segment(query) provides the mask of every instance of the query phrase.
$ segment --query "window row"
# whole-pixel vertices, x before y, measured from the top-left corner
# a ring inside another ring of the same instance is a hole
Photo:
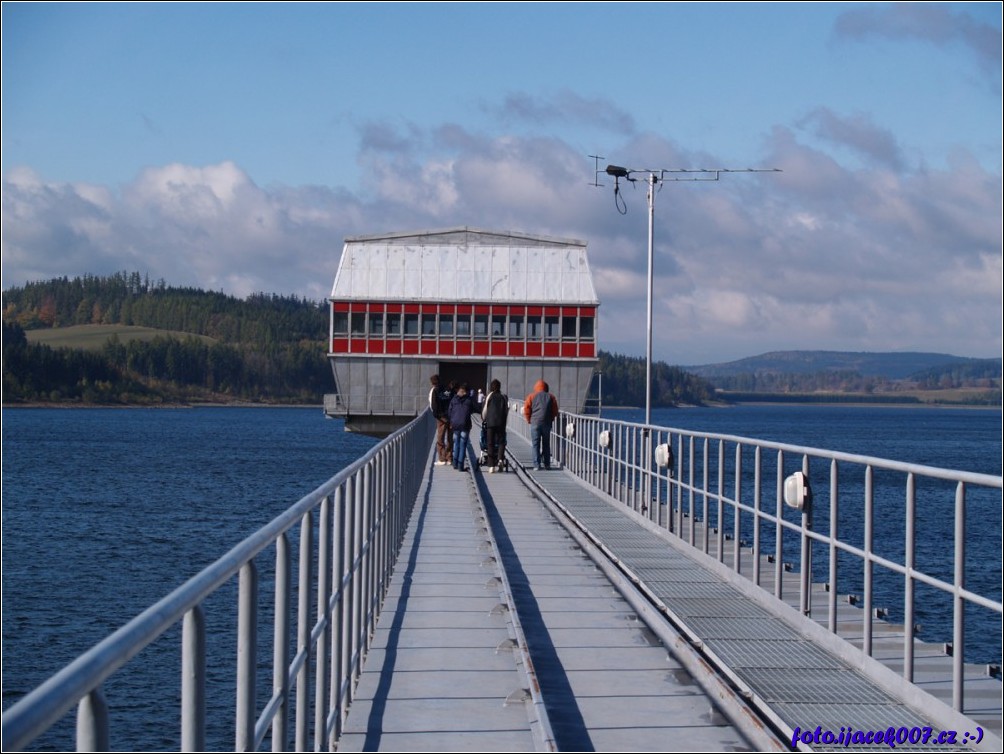
[[[592,341],[595,337],[595,307],[556,307],[433,305],[385,305],[357,304],[339,303],[332,307],[332,335],[337,336],[380,338],[434,338],[488,340],[514,340],[518,341],[567,340]]]

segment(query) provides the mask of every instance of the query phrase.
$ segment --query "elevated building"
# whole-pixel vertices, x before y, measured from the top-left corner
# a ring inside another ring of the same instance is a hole
[[[347,238],[332,290],[329,351],[337,392],[325,397],[325,413],[346,419],[346,429],[380,436],[391,432],[427,407],[430,375],[439,374],[442,382],[465,382],[475,391],[497,378],[510,398],[523,398],[540,378],[546,381],[564,409],[582,412],[597,361],[597,299],[583,241],[461,227],[446,229]]]

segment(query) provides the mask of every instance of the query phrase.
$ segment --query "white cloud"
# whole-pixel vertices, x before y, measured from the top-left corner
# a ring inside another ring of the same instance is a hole
[[[203,166],[172,164],[147,169],[123,187],[52,183],[24,168],[8,172],[3,182],[3,286],[8,287],[31,279],[136,270],[172,284],[197,286],[242,295],[263,291],[323,298],[330,289],[344,237],[366,233],[468,225],[585,239],[601,302],[601,347],[638,355],[644,353],[647,241],[645,187],[621,186],[629,213],[615,211],[612,184],[592,188],[593,162],[559,139],[488,137],[448,124],[431,133],[382,134],[384,149],[368,143],[360,156],[368,181],[357,193],[320,187],[259,186],[234,162]],[[990,357],[1001,351],[1001,180],[961,152],[943,171],[908,171],[887,161],[872,167],[848,167],[829,154],[801,143],[795,131],[779,127],[770,135],[763,164],[783,168],[783,174],[728,175],[715,184],[664,184],[656,205],[655,356],[677,363],[698,364],[793,348],[844,350],[929,350]],[[702,160],[654,134],[633,137],[621,150],[642,164],[688,165]]]

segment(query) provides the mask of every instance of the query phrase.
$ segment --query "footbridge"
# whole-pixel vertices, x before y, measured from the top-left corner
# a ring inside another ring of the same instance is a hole
[[[479,466],[477,436],[463,471],[434,463],[433,422],[426,412],[7,710],[3,717],[3,750],[42,746],[75,708],[75,743],[79,750],[130,749],[143,743],[117,737],[117,721],[129,712],[175,733],[179,749],[401,751],[566,751],[923,749],[935,746],[999,752],[1002,744],[1000,668],[966,663],[967,628],[1000,625],[1001,597],[982,593],[966,569],[966,510],[986,498],[1000,503],[1001,478],[753,440],[566,415],[554,426],[552,470],[533,470],[525,422],[514,412],[508,434],[509,472],[491,473]],[[164,636],[180,644],[180,666],[164,668],[165,683],[178,683],[178,709],[146,709],[113,683],[143,649]],[[930,566],[915,547],[917,511],[946,496],[955,532]],[[931,604],[951,627],[951,642],[920,642],[915,625]],[[233,617],[233,640],[219,656],[206,651],[208,618]],[[879,522],[897,509],[900,545],[889,546]]]

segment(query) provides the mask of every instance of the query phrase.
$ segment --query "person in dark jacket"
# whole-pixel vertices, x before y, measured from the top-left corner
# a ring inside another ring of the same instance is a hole
[[[485,399],[482,413],[483,425],[485,429],[485,439],[488,469],[489,473],[494,473],[497,469],[500,458],[504,460],[507,421],[509,408],[509,401],[507,396],[501,392],[501,382],[495,378],[490,384],[490,391]]]
[[[462,384],[457,389],[455,394],[450,403],[448,413],[451,429],[453,433],[453,468],[462,471],[466,471],[465,462],[469,440],[469,433],[472,425],[471,416],[474,410],[474,401],[468,393],[466,384]]]
[[[430,409],[437,422],[436,443],[438,458],[435,465],[444,465],[451,462],[451,446],[448,439],[449,423],[447,412],[451,395],[448,388],[444,389],[440,387],[439,374],[434,374],[430,379],[431,387],[428,400]]]

